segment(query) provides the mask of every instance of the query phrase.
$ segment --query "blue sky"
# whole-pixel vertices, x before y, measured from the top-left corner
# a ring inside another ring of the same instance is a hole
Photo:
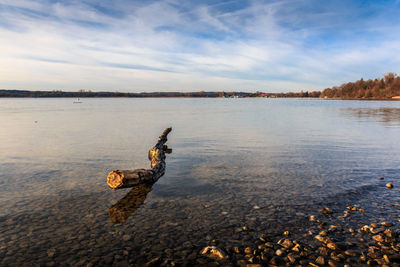
[[[147,91],[226,91],[230,90],[280,92],[307,90],[320,90],[349,81],[379,77],[388,72],[400,73],[400,1],[322,1],[318,0],[300,1],[293,0],[281,1],[231,1],[203,0],[187,1],[181,0],[139,1],[117,0],[111,1],[89,0],[80,1],[30,0],[0,0],[0,89],[58,90],[81,90],[138,92]]]

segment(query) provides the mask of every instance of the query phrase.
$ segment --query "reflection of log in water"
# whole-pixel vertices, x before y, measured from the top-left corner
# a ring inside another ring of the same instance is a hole
[[[131,189],[126,195],[115,204],[109,208],[108,212],[111,222],[116,224],[121,223],[125,223],[130,216],[143,204],[145,200],[147,195],[152,189],[152,184],[139,184]]]

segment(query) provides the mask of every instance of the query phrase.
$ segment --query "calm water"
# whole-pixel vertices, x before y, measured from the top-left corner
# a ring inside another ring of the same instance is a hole
[[[39,263],[52,265],[99,265],[126,262],[133,264],[145,263],[155,258],[179,260],[195,258],[201,248],[213,241],[222,247],[248,244],[262,234],[277,235],[285,230],[300,231],[307,227],[308,217],[325,205],[339,211],[349,204],[359,205],[367,210],[364,220],[371,221],[384,219],[394,221],[399,212],[382,205],[389,204],[400,205],[400,102],[360,101],[338,101],[283,99],[108,99],[83,99],[83,104],[73,104],[73,99],[0,99],[0,265],[20,265],[24,263]],[[167,172],[154,186],[112,191],[107,187],[105,179],[109,171],[116,169],[148,168],[147,150],[152,147],[163,130],[169,126],[173,127],[167,144],[174,150],[167,157]],[[385,189],[385,182],[392,182],[396,187],[392,190]],[[249,231],[242,231],[243,226],[249,227]],[[123,219],[113,217],[117,212]],[[383,183],[377,177],[386,177]]]

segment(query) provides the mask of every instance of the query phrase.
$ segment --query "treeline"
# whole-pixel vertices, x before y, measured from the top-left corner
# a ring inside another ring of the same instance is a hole
[[[392,99],[393,97],[400,96],[400,77],[393,73],[387,73],[383,78],[371,80],[372,79],[366,80],[361,79],[355,82],[345,83],[338,87],[327,88],[321,93],[321,97],[326,98],[356,99]]]
[[[155,97],[209,97],[213,98],[220,97],[232,98],[241,97],[290,97],[319,97],[322,92],[306,92],[274,93],[264,93],[259,91],[254,93],[242,92],[207,92],[203,91],[197,92],[149,92],[133,93],[111,92],[95,92],[83,90],[76,92],[66,92],[58,90],[48,91],[39,91],[17,90],[0,90],[0,97],[49,97],[47,98],[56,97],[73,97],[77,98],[88,97],[138,97],[136,98]]]

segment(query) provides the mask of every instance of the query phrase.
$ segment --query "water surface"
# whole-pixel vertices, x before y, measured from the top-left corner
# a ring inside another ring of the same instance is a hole
[[[145,263],[155,258],[189,262],[197,257],[199,250],[210,243],[215,243],[222,247],[245,245],[263,234],[274,236],[288,230],[295,232],[307,227],[308,217],[325,205],[340,210],[348,204],[356,204],[368,210],[368,220],[394,220],[398,211],[378,208],[388,203],[399,205],[400,135],[400,102],[374,101],[335,101],[292,99],[126,99],[83,99],[83,104],[74,104],[72,99],[11,99],[0,99],[0,257],[2,265],[20,265],[24,262],[48,264],[83,265],[90,263],[98,265],[126,262],[133,264]],[[165,175],[151,187],[112,191],[106,186],[105,178],[108,172],[115,169],[148,168],[147,152],[165,128],[170,126],[174,129],[169,135],[168,146],[174,150],[167,157],[167,170]],[[395,184],[394,190],[387,190],[384,185],[387,181]],[[385,181],[379,181],[377,177],[385,177]],[[245,225],[250,231],[243,231]]]

